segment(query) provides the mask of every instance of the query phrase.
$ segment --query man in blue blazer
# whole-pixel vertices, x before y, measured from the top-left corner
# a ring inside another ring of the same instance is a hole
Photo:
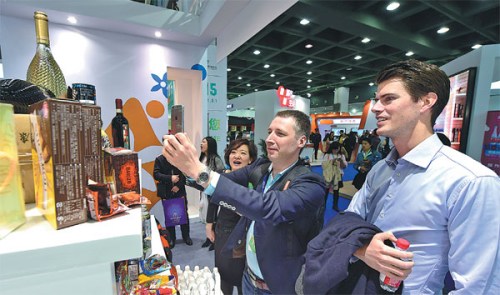
[[[325,185],[322,177],[309,171],[299,175],[287,182],[282,190],[278,183],[300,163],[299,156],[307,141],[310,130],[310,119],[306,114],[295,110],[279,111],[269,126],[266,141],[267,155],[271,165],[260,181],[253,189],[247,187],[255,168],[269,161],[260,159],[251,165],[231,173],[222,175],[209,170],[206,166],[199,162],[196,149],[185,134],[168,135],[164,136],[164,148],[163,153],[168,160],[204,188],[206,193],[210,195],[212,202],[238,212],[243,216],[231,235],[225,247],[235,256],[239,254],[239,250],[246,255],[247,269],[243,278],[243,294],[293,294],[296,280],[301,270],[308,241],[310,231],[315,225],[317,212],[324,202]]]

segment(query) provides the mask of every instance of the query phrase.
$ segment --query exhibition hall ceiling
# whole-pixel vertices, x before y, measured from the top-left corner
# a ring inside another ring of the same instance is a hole
[[[390,11],[386,9],[390,1],[370,0],[372,1],[300,0],[297,3],[228,56],[228,98],[231,99],[254,91],[274,89],[281,85],[306,98],[309,92],[312,97],[320,96],[333,97],[332,93],[335,87],[346,87],[369,86],[378,71],[387,64],[410,58],[431,62],[440,66],[472,50],[474,44],[500,44],[500,1],[447,1],[425,0],[399,1],[400,5],[397,9]],[[443,27],[448,28],[446,33],[437,33]],[[310,23],[303,25],[299,23],[306,18]],[[261,54],[255,55],[257,49]]]

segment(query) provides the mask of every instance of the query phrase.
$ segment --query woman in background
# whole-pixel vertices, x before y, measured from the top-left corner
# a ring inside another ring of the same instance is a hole
[[[352,184],[355,188],[359,190],[365,182],[366,176],[369,171],[373,166],[377,162],[382,158],[380,154],[377,150],[372,150],[372,142],[370,137],[364,137],[360,139],[361,145],[361,150],[358,155],[354,164],[354,168],[358,171],[358,173],[353,180]]]
[[[343,186],[343,180],[344,170],[347,166],[347,152],[343,146],[339,142],[335,141],[330,144],[329,150],[328,154],[332,154],[332,158],[328,157],[328,158],[322,165],[326,171],[330,170],[331,176],[325,177],[325,181],[327,181],[327,187],[332,191],[333,195],[333,204],[332,209],[338,212],[339,211],[338,204],[340,195],[339,194],[340,188],[344,187]],[[326,199],[328,195],[325,195],[325,202],[326,204]]]
[[[215,265],[218,269],[221,277],[221,289],[224,294],[233,294],[233,289],[236,285],[239,294],[242,294],[242,279],[245,266],[245,257],[233,258],[221,255],[221,251],[234,228],[240,219],[240,215],[224,207],[219,208],[215,230]],[[254,143],[246,139],[238,139],[231,142],[227,148],[224,155],[224,159],[231,169],[224,172],[231,172],[240,169],[252,163],[257,157],[257,148]]]
[[[207,135],[202,141],[200,146],[201,152],[199,159],[202,163],[206,165],[210,170],[220,173],[222,173],[224,169],[224,164],[220,157],[217,153],[217,143],[215,139]],[[207,237],[206,241],[202,245],[202,247],[209,247],[209,251],[215,250],[214,249],[213,241],[215,237],[212,235],[209,236],[209,232],[213,232],[213,223],[215,222],[216,208],[218,206],[209,203],[206,212],[206,216],[200,216],[200,218],[206,222],[206,229]],[[200,194],[200,200],[206,197],[202,191]],[[202,212],[205,210],[201,210]]]

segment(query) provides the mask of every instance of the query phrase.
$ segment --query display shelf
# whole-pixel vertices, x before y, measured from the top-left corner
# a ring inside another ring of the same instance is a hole
[[[142,234],[141,211],[140,207],[133,209],[101,222],[91,221],[55,231],[45,219],[33,205],[28,205],[26,209],[27,222],[16,230],[0,241],[0,289],[2,295],[11,294],[111,294],[115,293],[114,272],[114,262],[142,256]]]

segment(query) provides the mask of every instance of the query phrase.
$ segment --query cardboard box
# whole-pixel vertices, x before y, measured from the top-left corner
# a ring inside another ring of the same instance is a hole
[[[30,106],[30,121],[33,140],[32,150],[34,181],[36,205],[53,227],[59,229],[87,221],[87,209],[85,197],[85,180],[83,168],[83,137],[82,108],[80,103],[66,100],[46,99]]]
[[[85,180],[90,179],[99,183],[104,183],[103,157],[101,139],[101,108],[98,106],[82,104],[83,132],[83,152],[84,170]]]
[[[121,148],[112,148],[108,149],[105,149],[104,162],[104,166],[106,182],[110,184],[113,194],[133,191],[140,194],[140,189],[139,166],[137,153],[127,149]]]

